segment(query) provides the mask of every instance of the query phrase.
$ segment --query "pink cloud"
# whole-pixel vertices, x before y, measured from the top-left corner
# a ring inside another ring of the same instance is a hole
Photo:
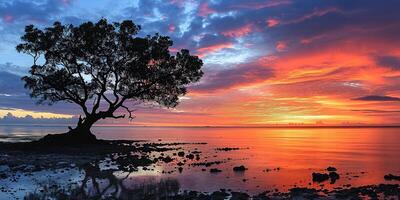
[[[200,4],[199,8],[198,15],[202,17],[206,17],[211,14],[216,13],[216,11],[210,8],[209,7],[207,3],[204,3]]]
[[[284,5],[291,4],[292,2],[288,0],[271,0],[273,1],[269,1],[261,3],[248,3],[240,4],[232,6],[234,8],[238,8],[255,9],[261,9],[270,7],[274,7]]]
[[[174,24],[170,24],[168,28],[168,32],[172,33],[173,32],[175,31],[176,27]]]
[[[175,47],[171,47],[169,48],[170,52],[171,52],[175,53],[179,51],[179,49]]]
[[[286,23],[288,24],[293,23],[297,23],[302,22],[315,17],[320,17],[333,12],[337,12],[341,11],[339,9],[335,7],[330,7],[332,8],[329,8],[321,10],[316,10],[311,13],[308,14],[301,17],[297,19],[292,20]]]
[[[231,43],[220,43],[222,44],[217,44],[204,47],[197,49],[198,55],[200,57],[204,57],[205,55],[220,51],[221,50],[227,48],[232,48],[233,46],[233,44]]]
[[[3,16],[3,21],[7,23],[9,23],[13,22],[14,18],[14,16],[7,14]]]
[[[276,43],[276,47],[275,47],[278,52],[281,52],[287,49],[287,43],[283,41],[279,41]]]
[[[266,19],[267,26],[270,27],[270,28],[275,26],[279,24],[280,22],[280,21],[276,19],[271,18],[267,20]]]
[[[179,7],[183,7],[184,5],[184,1],[182,0],[170,0],[170,3]]]
[[[252,31],[253,25],[254,24],[249,24],[245,25],[241,27],[235,29],[222,32],[222,36],[223,35],[227,37],[240,37],[244,36],[248,34]]]

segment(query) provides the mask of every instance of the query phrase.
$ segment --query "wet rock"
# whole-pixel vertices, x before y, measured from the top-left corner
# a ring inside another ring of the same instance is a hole
[[[227,199],[225,198],[229,196],[229,194],[224,191],[216,191],[214,192],[210,195],[211,199],[216,200],[222,200]]]
[[[316,172],[312,173],[312,176],[313,182],[319,182],[317,183],[323,182],[327,180],[329,180],[330,177],[329,174],[323,173],[314,173]]]
[[[179,151],[177,155],[180,157],[184,157],[185,153],[182,151],[180,151],[180,153]]]
[[[267,196],[271,191],[267,190],[265,191],[260,193],[254,196],[253,195],[253,199],[259,200],[264,199],[265,199],[269,198]],[[268,198],[264,198],[266,197]]]
[[[369,199],[381,199],[377,197],[381,197],[382,193],[385,198],[383,199],[391,199],[391,198],[388,197],[393,197],[392,200],[397,198],[393,198],[399,195],[400,195],[400,189],[398,184],[391,185],[389,184],[382,184],[378,185],[370,185],[358,187],[349,188],[340,190],[336,190],[333,192],[336,198],[341,199],[365,199],[365,197],[369,197]]]
[[[222,172],[222,170],[215,168],[210,169],[210,172],[213,173],[217,173]]]
[[[233,167],[233,171],[238,172],[243,172],[248,169],[244,167],[246,166],[240,165],[242,166],[237,166]]]
[[[291,188],[290,190],[289,188],[290,194],[290,196],[293,198],[297,198],[302,197],[306,199],[314,199],[319,197],[318,191],[316,189],[304,188]]]
[[[231,200],[247,200],[251,197],[246,193],[238,192],[232,192],[231,195],[232,195]]]
[[[339,174],[335,172],[330,172],[329,175],[331,181],[329,182],[332,184],[334,184],[336,181],[337,180],[340,178]]]
[[[263,172],[268,172],[275,171],[279,171],[282,169],[279,167],[272,169],[266,168],[268,169],[263,170]]]
[[[8,178],[7,174],[3,173],[0,173],[0,180],[3,179],[4,179]]]
[[[329,166],[326,170],[330,172],[333,172],[338,170],[334,167]]]
[[[218,165],[225,162],[222,161],[215,161],[211,162],[202,162],[189,164],[192,166],[203,166],[208,167],[214,165]]]
[[[185,157],[192,160],[193,159],[194,159],[195,156],[192,154],[190,154]]]
[[[223,148],[217,148],[214,150],[221,151],[229,151],[238,150],[241,148],[234,148],[227,147]]]
[[[174,160],[170,157],[168,156],[162,159],[162,161],[166,163],[172,162]]]
[[[400,176],[395,175],[391,174],[387,174],[389,175],[385,175],[384,178],[385,180],[392,181],[393,180],[400,181]]]
[[[153,160],[151,160],[146,156],[142,156],[126,154],[127,155],[120,156],[114,160],[118,166],[119,169],[123,171],[128,172],[137,171],[137,167],[142,166],[140,167],[148,166],[152,164],[153,164]],[[90,164],[85,167],[89,167],[89,169],[93,168],[94,167]],[[96,168],[93,169],[97,170]]]

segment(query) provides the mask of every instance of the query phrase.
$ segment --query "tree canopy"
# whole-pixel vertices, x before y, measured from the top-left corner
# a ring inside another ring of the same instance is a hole
[[[25,82],[25,87],[29,89],[31,97],[37,98],[39,104],[52,104],[56,102],[63,101],[79,105],[85,115],[78,124],[78,128],[84,124],[89,127],[99,119],[110,118],[122,118],[126,115],[114,115],[118,108],[124,109],[132,118],[132,109],[127,105],[127,101],[140,102],[154,102],[162,106],[175,107],[179,102],[179,97],[186,94],[188,84],[199,81],[203,74],[201,68],[203,64],[201,59],[190,54],[188,50],[182,49],[173,56],[169,50],[173,43],[169,37],[156,34],[152,36],[138,37],[141,27],[128,20],[117,23],[108,23],[106,19],[102,19],[95,23],[87,22],[78,26],[70,25],[64,25],[57,21],[50,27],[40,29],[32,25],[26,26],[25,33],[21,38],[23,42],[16,47],[17,51],[30,55],[33,59],[33,64],[28,75],[22,78]]]

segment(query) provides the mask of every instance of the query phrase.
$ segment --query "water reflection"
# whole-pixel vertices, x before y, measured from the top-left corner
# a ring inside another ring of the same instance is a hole
[[[120,127],[96,127],[94,131],[98,137],[108,139],[122,139],[145,140],[164,143],[173,142],[206,142],[208,145],[185,145],[180,147],[187,153],[196,151],[201,153],[201,159],[197,161],[178,157],[175,150],[164,152],[165,156],[173,158],[171,162],[151,166],[152,171],[141,170],[129,173],[116,172],[111,170],[100,172],[97,165],[89,166],[84,171],[90,170],[89,175],[82,177],[87,195],[121,195],[121,191],[127,191],[127,193],[134,188],[149,182],[157,183],[163,180],[174,180],[180,183],[181,190],[193,190],[205,192],[211,192],[223,188],[255,194],[266,190],[277,189],[284,192],[294,187],[306,187],[331,190],[337,187],[343,187],[347,185],[357,186],[395,182],[384,180],[384,175],[391,173],[400,175],[400,143],[400,128],[314,129],[272,129],[250,128],[177,128],[138,127],[134,128]],[[331,184],[327,181],[320,183],[312,181],[312,172],[325,173],[328,166],[333,166],[337,168],[340,179]],[[62,132],[61,130],[49,128],[45,129],[35,128],[29,130],[19,127],[13,128],[0,128],[0,132],[5,130],[8,134],[27,135],[42,135],[47,133]],[[249,169],[241,173],[235,173],[231,168],[243,165]],[[210,166],[192,165],[201,162],[222,162],[219,164]],[[216,148],[232,147],[241,149],[232,151],[217,151]],[[210,168],[217,168],[223,172],[217,173],[210,173]],[[98,183],[97,187],[91,177],[95,177]],[[180,166],[179,162],[185,164]]]
[[[98,163],[93,164],[87,164],[82,169],[85,175],[80,185],[70,185],[69,187],[63,188],[56,184],[50,185],[44,185],[38,190],[36,192],[30,193],[23,198],[26,200],[49,199],[110,199],[133,200],[156,199],[167,199],[178,195],[180,188],[179,182],[174,179],[164,179],[159,182],[153,183],[151,182],[138,185],[132,185],[128,186],[124,181],[129,177],[130,173],[123,177],[117,177],[115,174],[115,170],[107,169],[109,170],[101,170]]]

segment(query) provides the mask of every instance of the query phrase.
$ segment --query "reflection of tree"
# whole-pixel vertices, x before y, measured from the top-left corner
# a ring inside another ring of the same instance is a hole
[[[97,162],[96,164],[88,164],[81,168],[85,171],[85,176],[80,187],[65,189],[56,188],[58,189],[45,189],[39,194],[30,194],[23,198],[27,200],[46,199],[52,198],[57,199],[109,199],[134,200],[155,199],[168,199],[177,195],[179,191],[180,186],[177,180],[169,179],[159,181],[161,182],[143,184],[130,188],[125,185],[124,182],[129,176],[130,172],[124,177],[120,178],[114,175],[115,170],[101,170]]]

